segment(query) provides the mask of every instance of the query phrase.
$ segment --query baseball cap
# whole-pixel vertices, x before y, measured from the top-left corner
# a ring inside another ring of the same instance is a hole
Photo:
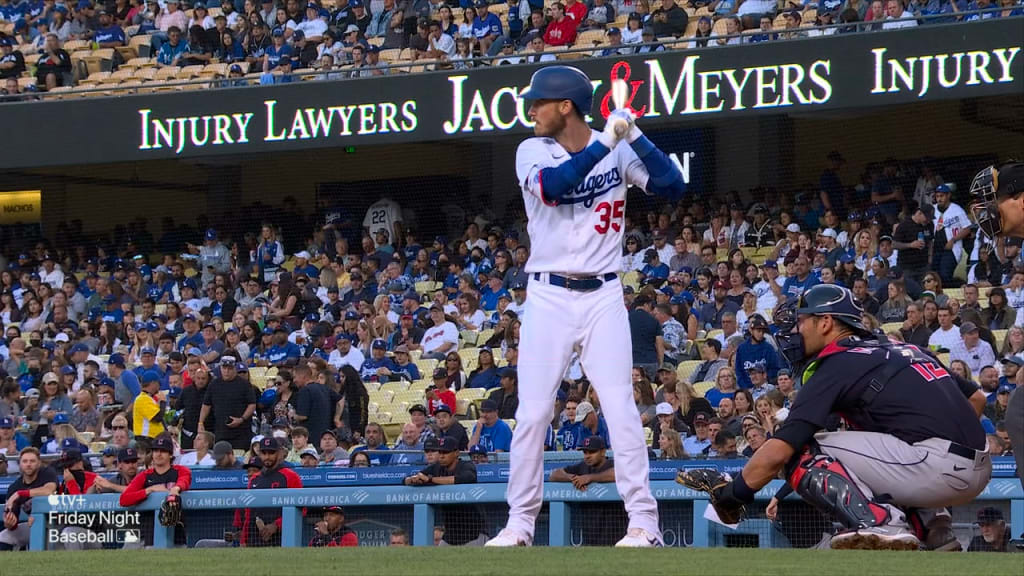
[[[1008,394],[1014,391],[1016,387],[1011,384],[1007,383],[998,387],[997,394],[1004,394],[1004,393]]]
[[[69,423],[69,419],[67,413],[61,412],[55,415],[52,422],[54,424],[64,424]]]
[[[481,404],[480,408],[481,412],[496,412],[498,407],[495,401],[489,399],[485,399]],[[580,421],[577,417],[577,422]],[[578,406],[577,411],[580,410]]]
[[[766,372],[764,364],[760,363],[756,363],[746,368],[746,372]]]
[[[315,312],[311,312],[305,316],[305,321],[309,322],[318,323],[321,318],[319,313]]]
[[[607,35],[621,35],[621,31],[617,28],[616,27],[608,28]]]
[[[13,429],[14,425],[13,419],[9,417],[0,418],[0,429]]]
[[[250,468],[262,468],[262,462],[257,456],[253,456],[243,464],[243,468],[247,469]]]
[[[357,33],[359,32],[359,28],[357,25],[353,24],[349,24],[345,29],[343,34]]]
[[[360,314],[353,310],[347,311],[344,317],[345,320],[356,320],[360,319]]]
[[[963,335],[978,332],[979,330],[976,324],[968,321],[963,323],[960,328],[960,334]]]
[[[155,370],[145,370],[140,376],[139,380],[143,383],[155,382],[159,382],[161,379],[159,372]]]
[[[131,447],[127,447],[121,449],[117,451],[117,463],[125,462],[138,461],[139,457],[137,452],[135,448]]]
[[[66,466],[72,464],[83,461],[83,457],[79,448],[70,448],[63,451],[62,452],[59,460],[61,464]]]
[[[403,344],[401,344],[394,349],[394,353],[397,354],[409,354],[409,350],[407,345]]]
[[[799,233],[801,230],[799,225],[795,223],[790,223],[792,224],[787,225],[786,230],[789,233]]]
[[[666,402],[662,402],[656,405],[656,415],[672,415],[674,412],[672,405]]]
[[[75,374],[76,372],[75,368],[71,366],[65,366],[61,367],[61,375],[66,375]]]
[[[952,189],[948,184],[943,183],[935,187],[934,194],[952,194]]]
[[[435,414],[442,412],[449,413],[447,414],[452,414],[452,409],[446,404],[439,404],[435,410]]]
[[[300,458],[304,456],[310,456],[314,458],[319,461],[319,455],[316,449],[310,446],[300,451]]]
[[[728,290],[729,286],[725,282],[721,280],[718,280],[714,283],[713,288],[716,289],[723,289]]]
[[[274,452],[279,451],[281,447],[280,441],[276,437],[272,436],[266,436],[260,440],[259,449],[260,452]]]
[[[328,506],[324,508],[324,513],[334,513],[344,515],[344,511],[342,507],[335,505],[331,505],[333,506]]]
[[[1011,355],[1001,359],[1002,364],[1007,364],[1011,363],[1017,366],[1024,366],[1024,359],[1019,356],[1015,355]]]
[[[834,239],[837,238],[837,234],[835,230],[831,228],[826,228],[822,230],[821,235],[825,237],[832,238]]]
[[[425,406],[421,404],[413,404],[407,411],[411,414],[418,411],[426,415],[428,412]]]
[[[387,347],[385,341],[379,338],[372,341],[371,348],[376,349],[386,350]]]
[[[508,377],[513,378],[517,378],[517,369],[514,367],[504,367],[500,372],[500,377],[503,378]]]
[[[233,449],[232,445],[228,442],[222,440],[215,443],[213,450],[213,455],[215,460],[219,460],[233,453]]]
[[[792,377],[793,375],[792,371],[788,368],[784,368],[779,370],[778,369],[777,376],[783,376]]]
[[[482,454],[487,455],[487,449],[483,446],[479,444],[476,444],[468,450],[471,455],[476,454]]]
[[[62,332],[55,335],[53,339],[54,343],[66,343],[70,341],[69,336],[65,333]]]
[[[709,417],[707,413],[703,412],[698,412],[694,417],[693,421],[694,425],[701,424],[707,424],[709,421]]]
[[[977,516],[977,524],[987,524],[996,522],[1004,519],[1002,512],[998,509],[993,507],[985,507],[978,511]]]
[[[174,445],[171,439],[166,436],[159,436],[154,439],[151,445],[151,451],[163,451],[173,454],[174,449]]]
[[[207,240],[213,240],[217,239],[217,233],[215,229],[211,228],[206,230],[204,237]]]
[[[151,347],[143,347],[140,351],[140,355],[155,355],[156,353],[155,349]]]
[[[225,355],[220,358],[220,364],[223,366],[229,365],[233,365],[237,363],[237,359],[234,357]]]
[[[438,439],[437,450],[441,452],[449,453],[458,451],[458,445],[457,441],[453,438],[449,436],[444,436]]]
[[[581,451],[586,452],[593,452],[606,450],[607,446],[602,436],[590,436],[583,440],[581,447]]]
[[[89,348],[85,344],[79,343],[75,343],[70,349],[69,353],[74,354],[80,352],[88,352]]]
[[[447,371],[444,367],[439,367],[434,370],[433,375],[433,379],[446,379],[448,375]]]
[[[278,28],[275,28],[272,33],[272,37],[283,37],[284,33],[282,29]],[[211,238],[206,238],[209,239]]]
[[[578,404],[576,411],[575,423],[579,423],[583,422],[586,417],[591,414],[595,412],[594,406],[590,403],[585,401]]]

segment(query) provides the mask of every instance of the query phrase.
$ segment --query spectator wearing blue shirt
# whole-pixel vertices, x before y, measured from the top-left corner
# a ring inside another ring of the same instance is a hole
[[[181,39],[181,29],[175,26],[171,26],[167,31],[168,41],[162,44],[157,56],[157,64],[159,67],[168,66],[179,66],[181,58],[190,51],[188,44]]]
[[[12,417],[0,417],[0,445],[5,445],[13,438],[17,452],[31,445],[30,440],[24,437],[21,433],[14,431],[15,426],[15,422]]]
[[[408,346],[404,344],[400,344],[394,348],[394,367],[386,368],[387,372],[382,373],[389,378],[394,377],[412,381],[420,380],[422,376],[417,365],[410,361],[410,354]]]
[[[579,449],[587,438],[594,436],[600,436],[606,443],[610,445],[609,433],[604,419],[596,411],[593,405],[589,402],[584,401],[578,404],[576,411],[575,423],[579,425],[577,430],[576,445],[571,449]]]
[[[291,58],[292,52],[291,47],[286,44],[283,31],[279,29],[275,29],[272,34],[272,45],[266,49],[264,56],[263,72],[268,72],[272,71],[278,67],[283,57]]]
[[[126,36],[122,28],[114,23],[112,15],[104,9],[99,12],[99,26],[95,32],[93,40],[98,44],[100,48],[115,48],[126,45]]]
[[[132,371],[141,379],[144,373],[149,372],[155,372],[159,377],[160,386],[161,390],[169,390],[169,385],[168,376],[166,371],[161,369],[156,363],[156,350],[150,347],[143,347],[140,352],[140,365],[135,367]]]
[[[722,317],[728,313],[736,314],[740,308],[736,303],[727,299],[727,294],[728,286],[723,280],[716,280],[713,286],[713,291],[714,301],[705,304],[701,307],[699,317],[700,324],[707,330],[718,329],[722,329]]]
[[[705,453],[711,446],[711,440],[709,430],[710,417],[703,412],[695,414],[693,426],[695,434],[684,439],[683,446],[685,453],[691,457]]]
[[[749,36],[748,43],[758,43],[778,40],[778,34],[773,32],[773,18],[769,15],[763,15],[760,19],[760,26],[759,33],[753,34]]]
[[[301,350],[298,345],[288,341],[288,333],[287,329],[280,325],[274,329],[273,344],[266,352],[266,360],[273,366],[283,367],[296,365],[301,357]]]
[[[472,24],[473,33],[479,44],[481,54],[490,54],[490,48],[495,41],[503,35],[503,28],[500,19],[494,14],[488,12],[489,3],[485,0],[479,0],[475,3],[477,15]]]
[[[484,310],[497,310],[498,306],[498,300],[503,296],[512,298],[504,287],[504,276],[500,271],[492,270],[488,277],[488,282],[481,292],[480,307]]]
[[[998,381],[1000,387],[1007,385],[1011,386],[1011,390],[1015,388],[1016,374],[1024,364],[1024,359],[1016,355],[1010,355],[1001,360],[1003,367],[1003,374]]]
[[[141,392],[141,386],[138,376],[133,372],[126,368],[126,362],[124,356],[119,353],[111,354],[108,360],[108,375],[114,382],[114,391],[116,403],[126,406],[130,405]]]
[[[481,415],[474,427],[469,443],[470,446],[482,445],[488,452],[508,452],[511,446],[512,430],[506,423],[498,418],[498,406],[493,400],[487,399],[482,402],[480,407]]]
[[[802,293],[808,289],[820,283],[818,279],[815,275],[810,273],[810,267],[806,256],[800,255],[794,261],[794,275],[787,278],[782,288],[782,294],[787,300],[799,298]]]
[[[774,346],[767,342],[765,336],[768,330],[768,323],[760,314],[756,314],[749,319],[748,328],[749,336],[737,349],[735,360],[737,384],[741,389],[748,389],[752,386],[748,371],[755,367],[761,367],[767,374],[768,380],[774,381],[778,371],[781,367],[779,355]]]
[[[492,351],[485,347],[480,349],[478,356],[478,366],[470,374],[467,381],[466,387],[471,388],[478,388],[489,389],[499,386],[499,371],[494,361]]]
[[[212,323],[208,323],[203,326],[201,340],[196,346],[202,354],[203,360],[207,363],[212,363],[217,361],[225,348],[224,342],[218,339],[216,326]]]
[[[378,338],[373,340],[371,346],[370,357],[365,360],[360,369],[360,375],[363,381],[378,381],[385,382],[389,380],[388,375],[395,372],[398,369],[393,360],[386,356],[387,346],[385,340]]]
[[[657,250],[650,248],[645,253],[643,259],[644,266],[639,273],[650,279],[667,280],[670,273],[669,267],[660,261]]]

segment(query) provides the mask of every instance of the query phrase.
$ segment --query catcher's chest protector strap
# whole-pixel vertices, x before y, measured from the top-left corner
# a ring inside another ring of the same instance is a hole
[[[888,509],[868,499],[855,484],[843,465],[838,461],[826,456],[804,453],[788,480],[798,495],[824,513],[832,515],[847,528],[854,529],[882,525],[889,520]]]

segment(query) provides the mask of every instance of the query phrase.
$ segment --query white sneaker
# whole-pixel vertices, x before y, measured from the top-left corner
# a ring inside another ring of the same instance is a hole
[[[633,528],[628,530],[627,534],[619,541],[614,545],[617,547],[660,547],[664,546],[661,536],[653,534],[642,528]]]
[[[532,538],[527,537],[520,533],[507,528],[500,531],[498,535],[484,543],[484,547],[507,547],[532,546]]]
[[[920,550],[920,541],[909,529],[896,525],[885,525],[844,532],[833,536],[830,544],[832,549],[902,550]]]

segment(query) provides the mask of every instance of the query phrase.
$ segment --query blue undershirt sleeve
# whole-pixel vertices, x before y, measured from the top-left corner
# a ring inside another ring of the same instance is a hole
[[[654,195],[666,197],[674,201],[679,200],[685,192],[686,188],[682,175],[676,164],[662,151],[655,146],[646,136],[641,136],[630,145],[648,171],[649,177],[647,188],[647,192]]]
[[[544,168],[539,171],[541,195],[544,202],[555,203],[580,184],[597,163],[607,155],[610,151],[607,147],[596,140],[579,153],[557,166]]]

